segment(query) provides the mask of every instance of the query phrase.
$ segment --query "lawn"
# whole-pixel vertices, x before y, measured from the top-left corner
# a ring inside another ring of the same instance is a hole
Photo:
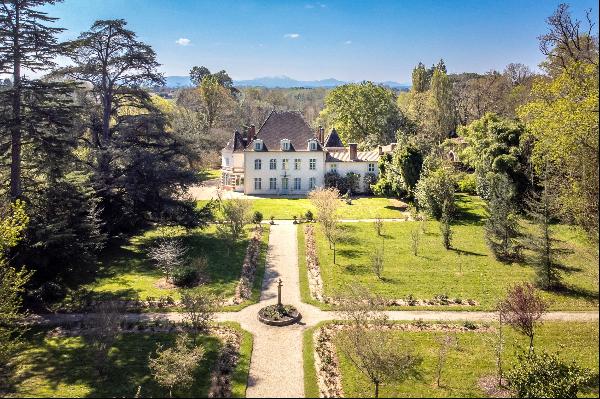
[[[157,287],[163,275],[146,256],[147,249],[157,237],[157,230],[151,230],[132,238],[125,244],[112,249],[105,254],[100,270],[90,283],[85,284],[84,288],[91,291],[94,299],[101,300],[118,298],[127,300],[165,297],[170,296],[177,301],[180,297],[180,289]],[[202,256],[207,258],[207,267],[204,273],[208,281],[197,289],[227,298],[234,294],[241,272],[242,265],[251,232],[247,227],[247,238],[232,245],[217,236],[216,227],[212,225],[202,230],[196,229],[189,231],[182,229],[176,229],[175,234],[179,235],[188,248],[187,256],[191,259]],[[257,302],[263,275],[269,234],[269,225],[263,225],[261,265],[257,273],[252,300],[245,304]]]
[[[202,182],[207,180],[220,179],[221,175],[221,170],[219,169],[204,169],[199,172],[199,178]]]
[[[437,387],[435,381],[435,373],[440,338],[443,332],[409,332],[391,331],[399,341],[399,345],[405,345],[413,349],[423,360],[420,379],[411,379],[400,384],[394,383],[381,386],[380,397],[482,397],[485,393],[478,387],[478,379],[496,374],[494,349],[490,343],[492,338],[489,333],[475,332],[457,333],[458,347],[449,352],[442,374],[441,387]],[[598,323],[580,323],[548,322],[539,328],[536,340],[536,351],[544,350],[550,352],[557,352],[564,361],[576,361],[579,366],[590,368],[597,375],[599,366],[598,343]],[[369,382],[343,354],[338,350],[343,387],[346,397],[373,397],[373,387]],[[505,371],[511,368],[515,362],[518,348],[527,348],[528,341],[509,328],[505,328],[506,334],[504,357]],[[585,392],[583,396],[598,397],[598,387],[592,392]],[[314,376],[308,384],[314,384]]]
[[[16,382],[8,397],[133,397],[140,386],[142,397],[165,397],[169,393],[154,382],[147,365],[149,356],[153,355],[159,343],[166,347],[173,345],[176,334],[164,333],[129,333],[120,335],[110,350],[109,359],[108,375],[102,378],[98,375],[93,354],[89,349],[89,345],[84,337],[48,337],[45,330],[36,329],[26,335],[26,345],[19,357],[23,363],[18,372]],[[221,342],[213,336],[200,336],[199,341],[206,350],[205,356],[198,366],[194,383],[190,389],[176,389],[173,395],[181,397],[206,397],[210,384],[210,370],[214,365]],[[240,347],[240,359],[233,375],[232,388],[234,397],[244,397],[252,348],[252,336],[230,322],[228,326],[233,327],[242,333],[242,343]]]
[[[376,236],[372,223],[349,223],[341,225],[344,233],[341,241],[337,246],[337,264],[333,264],[333,254],[320,228],[316,229],[320,265],[326,296],[343,296],[348,284],[357,283],[368,287],[374,293],[390,299],[400,299],[411,295],[420,299],[430,299],[438,295],[446,295],[450,298],[472,299],[479,302],[479,306],[467,309],[491,309],[504,294],[507,286],[520,281],[534,281],[535,273],[532,267],[522,263],[504,264],[496,261],[485,243],[481,201],[473,197],[461,196],[459,201],[460,219],[453,227],[453,250],[445,250],[442,244],[437,221],[426,222],[425,234],[421,234],[418,256],[414,256],[411,249],[411,232],[420,228],[420,222],[385,223],[384,228],[384,239]],[[551,309],[578,310],[596,310],[598,306],[597,264],[581,233],[566,226],[556,226],[557,235],[573,252],[565,257],[564,262],[570,269],[564,275],[565,288],[559,292],[543,294],[551,303]],[[371,269],[371,260],[374,249],[380,247],[384,241],[385,264],[382,279],[378,279]],[[305,273],[303,225],[299,225],[299,261],[301,273]],[[306,278],[302,278],[304,297],[307,301]]]
[[[379,217],[387,219],[392,218],[403,218],[405,214],[400,209],[394,199],[374,197],[361,197],[353,200],[351,205],[341,201],[338,213],[341,219],[371,219]],[[267,220],[272,216],[276,219],[293,219],[294,215],[299,218],[303,218],[307,210],[311,210],[316,217],[315,209],[308,198],[262,198],[260,199],[252,199],[252,207],[253,211],[258,211],[262,213],[265,220]],[[197,202],[200,207],[209,201],[201,200]]]

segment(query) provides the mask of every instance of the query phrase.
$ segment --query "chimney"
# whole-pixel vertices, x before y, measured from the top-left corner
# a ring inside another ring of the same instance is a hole
[[[349,143],[349,152],[350,160],[354,161],[358,159],[357,154],[357,143]]]
[[[248,143],[252,142],[254,140],[255,136],[255,126],[253,123],[249,128],[247,133],[248,139]]]
[[[316,137],[317,141],[322,145],[324,144],[324,129],[322,126],[318,126]]]
[[[378,147],[378,153],[380,156],[383,155],[383,148],[380,144]]]

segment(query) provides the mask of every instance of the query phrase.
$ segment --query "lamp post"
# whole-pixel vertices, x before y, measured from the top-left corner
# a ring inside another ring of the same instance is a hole
[[[282,308],[281,293],[282,282],[281,278],[279,278],[278,283],[278,307]]]

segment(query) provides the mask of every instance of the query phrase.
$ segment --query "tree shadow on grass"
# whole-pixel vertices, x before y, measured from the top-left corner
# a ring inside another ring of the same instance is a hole
[[[481,257],[485,257],[488,255],[475,252],[464,250],[456,248],[451,248],[450,250],[455,252],[460,255],[476,256]]]
[[[27,371],[22,378],[20,383],[31,377],[43,377],[43,383],[38,383],[35,388],[46,391],[50,389],[67,396],[70,392],[59,391],[70,385],[87,388],[87,393],[81,392],[86,397],[132,397],[140,385],[142,397],[164,397],[169,393],[152,379],[148,365],[149,355],[154,355],[158,342],[167,347],[172,346],[176,334],[156,333],[132,333],[120,335],[110,351],[106,376],[102,376],[98,373],[96,359],[88,339],[83,337],[55,338],[45,339],[45,331],[39,331],[29,336],[30,349],[21,353],[27,365]],[[214,337],[201,336],[200,341],[204,346],[206,353],[196,372],[196,381],[189,390],[178,390],[177,395],[189,397],[206,397],[210,383],[210,371],[218,355],[219,341]],[[31,390],[24,394],[35,396],[44,396]]]
[[[337,249],[336,251],[338,256],[342,256],[348,258],[354,258],[366,253],[366,251],[358,249]]]
[[[363,264],[359,264],[351,263],[352,264],[345,265],[344,268],[344,272],[354,275],[359,275],[366,274],[371,272],[371,270],[369,266]]]
[[[561,283],[559,286],[549,291],[560,296],[583,300],[596,305],[599,303],[599,292],[590,290],[565,283]]]

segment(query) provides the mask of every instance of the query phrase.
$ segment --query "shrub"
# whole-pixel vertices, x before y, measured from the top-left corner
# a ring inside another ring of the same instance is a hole
[[[174,270],[172,276],[172,280],[173,284],[179,287],[186,287],[193,286],[197,282],[198,276],[196,268],[190,265],[186,265],[178,268]]]
[[[523,353],[518,356],[518,361],[514,367],[508,374],[509,385],[515,392],[517,396],[522,398],[545,397],[567,397],[572,398],[577,397],[580,388],[588,384],[591,379],[591,373],[586,369],[582,369],[573,362],[570,365],[562,361],[554,354],[550,354],[543,352],[539,354],[531,352],[529,353]]]
[[[459,179],[457,183],[458,187],[458,191],[464,193],[472,195],[477,195],[477,178],[476,174],[472,173],[473,174],[464,174],[461,179]]]
[[[305,218],[308,222],[312,222],[314,220],[314,216],[312,211],[311,210],[307,210],[305,214]]]
[[[446,204],[446,210],[450,216],[454,214],[454,179],[450,170],[446,168],[441,168],[431,172],[419,180],[416,187],[416,197],[418,206],[426,211],[437,220],[441,219],[443,211],[443,205]]]
[[[252,219],[252,223],[256,224],[260,224],[262,222],[263,218],[263,216],[261,212],[257,211],[256,210],[253,214]]]
[[[365,188],[365,192],[368,194],[373,194],[373,190],[372,185],[375,185],[377,182],[377,177],[374,173],[370,172],[364,175],[363,179],[363,183]]]

